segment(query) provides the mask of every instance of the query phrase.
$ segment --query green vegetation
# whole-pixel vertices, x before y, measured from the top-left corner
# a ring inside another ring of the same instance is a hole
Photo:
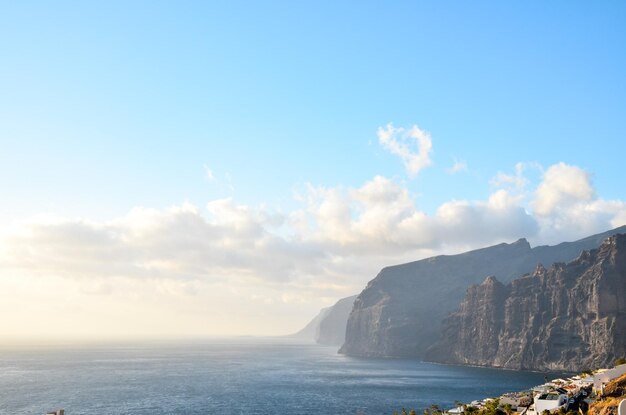
[[[626,358],[622,357],[618,359],[617,359],[615,363],[615,366],[620,366],[618,365],[626,364]]]
[[[499,399],[494,399],[486,401],[484,408],[480,409],[475,406],[468,405],[464,405],[460,402],[455,402],[455,406],[463,408],[464,415],[510,415],[513,411],[510,404],[506,404],[503,408],[499,408]],[[437,405],[432,405],[428,408],[425,408],[422,413],[424,415],[443,415],[444,411]],[[414,409],[409,412],[404,408],[400,412],[394,411],[392,415],[417,415],[417,413]]]
[[[432,404],[429,408],[425,408],[423,411],[423,415],[443,415],[444,411],[437,405]],[[393,415],[417,415],[417,410],[413,409],[408,412],[405,408],[402,408],[401,412],[394,411]]]
[[[499,399],[493,399],[486,402],[484,408],[479,411],[477,415],[499,415],[503,413],[503,412],[499,407]]]
[[[560,415],[579,415],[578,412],[571,410],[569,410],[569,411],[562,407],[557,411],[557,414]]]

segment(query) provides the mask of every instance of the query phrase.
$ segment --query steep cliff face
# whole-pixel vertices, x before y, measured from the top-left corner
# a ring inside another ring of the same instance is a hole
[[[355,300],[357,296],[356,295],[339,300],[335,305],[334,305],[320,322],[318,335],[316,339],[317,343],[325,345],[341,346],[345,340],[346,329],[348,318],[353,306]]]
[[[304,340],[311,340],[320,344],[338,346],[342,345],[345,339],[347,321],[355,300],[357,296],[355,295],[341,299],[331,307],[323,308],[318,315],[314,318],[302,329],[289,337],[298,338]]]
[[[455,339],[457,343],[453,345],[443,341],[436,349],[444,356],[461,351],[472,349],[472,352],[476,359],[486,360],[491,358],[498,352],[498,335],[504,326],[504,316],[503,309],[508,293],[507,287],[500,282],[495,277],[491,276],[485,279],[482,284],[471,286],[468,290],[464,301],[460,304],[459,310],[453,315],[457,318],[448,318],[444,320],[445,326],[444,338]],[[472,363],[463,359],[463,356],[456,356],[460,363]],[[481,344],[477,344],[476,338],[484,339]],[[466,326],[467,330],[463,330]]]
[[[440,362],[539,370],[575,370],[609,366],[619,357],[626,355],[626,234],[609,237],[598,249],[583,252],[577,259],[566,264],[558,262],[547,269],[539,265],[532,274],[514,280],[506,286],[490,277],[480,285],[470,287],[458,310],[444,320],[441,340],[426,352],[426,359]]]
[[[440,330],[440,323],[446,315],[457,307],[469,285],[480,282],[486,275],[499,275],[510,279],[521,270],[525,270],[526,259],[532,251],[527,241],[523,239],[511,244],[502,244],[458,255],[434,257],[411,263],[385,268],[367,286],[357,298],[349,318],[346,333],[346,341],[340,351],[349,355],[368,356],[420,356],[422,352],[436,341]]]
[[[319,338],[320,325],[321,321],[327,316],[331,308],[332,307],[327,307],[321,309],[319,313],[304,327],[296,333],[289,335],[286,337],[294,338],[302,340],[311,341],[315,341]]]
[[[614,230],[573,242],[564,243],[554,246],[541,246],[532,249],[526,240],[522,239],[512,244],[502,244],[457,255],[434,257],[406,264],[384,268],[367,286],[357,298],[347,324],[346,340],[339,352],[359,356],[383,356],[394,357],[411,356],[422,357],[425,351],[437,341],[441,332],[440,325],[445,316],[457,308],[463,297],[468,286],[480,283],[486,276],[493,275],[505,283],[516,277],[532,271],[536,264],[569,261],[575,258],[582,250],[595,248],[600,245],[601,241],[612,234],[626,231],[626,226]]]

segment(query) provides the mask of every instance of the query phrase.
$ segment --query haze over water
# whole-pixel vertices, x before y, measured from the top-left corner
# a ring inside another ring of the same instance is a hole
[[[40,414],[56,408],[65,408],[68,415],[107,413],[112,414],[316,414],[390,414],[403,407],[421,409],[436,404],[444,408],[454,407],[455,400],[466,402],[510,391],[522,390],[543,382],[544,374],[428,364],[415,360],[393,359],[360,359],[337,355],[335,347],[304,344],[282,339],[224,338],[199,342],[42,348],[1,349],[0,354],[0,414]]]

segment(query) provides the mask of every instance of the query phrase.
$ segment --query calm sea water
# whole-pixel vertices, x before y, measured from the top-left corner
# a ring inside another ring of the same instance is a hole
[[[351,358],[336,354],[336,348],[274,339],[221,339],[181,344],[149,344],[67,347],[0,348],[0,414],[42,414],[55,408],[65,408],[68,415],[86,414],[389,414],[403,407],[421,409],[435,404],[452,409],[455,400],[466,402],[511,391],[522,390],[543,382],[544,374],[428,364],[416,360]]]

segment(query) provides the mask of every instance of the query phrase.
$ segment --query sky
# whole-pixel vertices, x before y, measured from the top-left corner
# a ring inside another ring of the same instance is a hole
[[[623,185],[626,124],[626,4],[619,2],[336,2],[32,2],[5,2],[0,7],[0,339],[70,338],[197,337],[216,335],[276,335],[297,331],[322,308],[360,291],[384,266],[526,238],[534,245],[572,240],[626,224],[626,192]]]

